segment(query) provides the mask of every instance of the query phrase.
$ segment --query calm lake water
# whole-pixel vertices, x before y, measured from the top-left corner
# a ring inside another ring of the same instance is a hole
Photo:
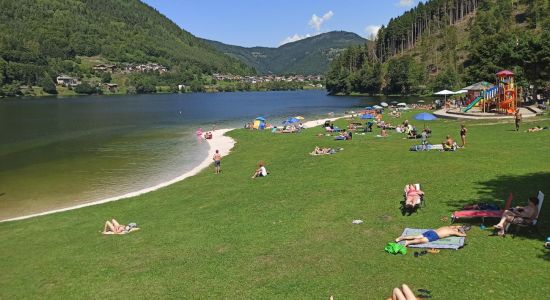
[[[209,130],[215,122],[219,128],[242,127],[243,123],[259,116],[265,116],[271,123],[278,124],[288,116],[301,115],[309,119],[324,117],[330,112],[340,114],[347,110],[356,109],[390,100],[371,97],[328,97],[324,91],[298,91],[294,92],[257,92],[202,94],[177,94],[69,97],[65,98],[0,99],[0,220],[12,217],[80,204],[123,194],[158,184],[179,176],[199,164],[207,155],[208,145],[196,139],[194,132],[199,126]],[[408,102],[402,98],[398,102]]]

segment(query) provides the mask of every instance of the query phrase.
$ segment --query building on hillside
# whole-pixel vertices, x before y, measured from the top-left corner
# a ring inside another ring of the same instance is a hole
[[[118,90],[118,84],[108,83],[104,84],[104,85],[107,89],[108,91],[112,93],[116,93]]]
[[[104,72],[114,73],[116,70],[116,65],[112,64],[99,64],[94,66],[91,68],[95,71]]]
[[[72,77],[65,75],[61,74],[63,75],[59,75],[56,79],[56,81],[58,85],[67,86],[75,86],[80,84],[80,82],[78,78]]]

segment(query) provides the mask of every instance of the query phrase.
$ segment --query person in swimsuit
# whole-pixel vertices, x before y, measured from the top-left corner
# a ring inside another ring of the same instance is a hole
[[[129,232],[131,228],[129,228],[129,226],[120,224],[114,219],[106,221],[104,228],[103,233],[106,233],[111,232],[115,234],[123,234]]]
[[[405,239],[405,245],[406,247],[410,245],[419,244],[423,244],[435,241],[446,237],[453,236],[466,237],[465,229],[461,226],[445,226],[434,230],[429,230],[425,232],[421,235],[411,236],[401,236],[396,239],[395,242],[399,242]]]
[[[511,223],[523,223],[528,222],[533,219],[537,217],[538,211],[538,207],[539,199],[536,197],[530,197],[528,203],[528,205],[523,207],[519,206],[509,209],[504,212],[500,221],[498,224],[494,225],[494,228],[498,230],[497,234],[501,236],[504,235],[507,225]]]
[[[220,155],[219,150],[216,150],[214,155],[213,158],[215,165],[215,174],[219,174],[221,171],[221,153]]]
[[[405,203],[405,207],[411,209],[409,208],[413,208],[421,203],[421,196],[424,195],[424,192],[418,189],[417,191],[415,184],[410,184],[405,187],[406,200]]]
[[[462,143],[461,148],[465,147],[466,141],[466,137],[467,129],[464,124],[461,124],[460,135]]]

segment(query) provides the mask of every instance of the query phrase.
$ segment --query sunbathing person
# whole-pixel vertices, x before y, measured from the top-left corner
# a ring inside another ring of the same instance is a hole
[[[119,224],[117,220],[115,219],[114,219],[106,221],[104,227],[103,234],[124,234],[128,233],[132,231],[132,229],[137,229],[136,226],[138,226],[134,223],[130,223],[129,225],[125,225]]]
[[[312,152],[309,154],[315,155],[319,155],[332,154],[336,153],[336,150],[332,148],[321,148],[318,146],[316,146],[313,152]]]
[[[446,140],[442,143],[444,151],[451,151],[453,149],[454,141],[450,136],[451,135],[447,135],[446,138]]]
[[[388,300],[416,300],[417,298],[414,294],[412,290],[405,284],[403,284],[401,288],[394,288],[392,293],[392,297],[388,298]]]
[[[499,230],[497,234],[502,236],[505,232],[505,230],[508,224],[512,223],[516,224],[521,223],[525,223],[530,221],[537,217],[538,211],[538,206],[539,200],[535,197],[530,197],[528,201],[528,205],[523,207],[518,206],[504,211],[502,218],[498,224],[493,227]]]
[[[416,186],[413,184],[408,184],[410,185],[406,185],[405,190],[406,198],[405,203],[405,207],[411,209],[409,208],[413,208],[421,203],[421,196],[425,193],[419,189],[416,189]]]
[[[451,236],[466,237],[466,232],[465,234],[466,229],[461,226],[445,226],[439,228],[435,230],[429,230],[425,232],[421,235],[411,236],[402,236],[397,238],[394,242],[399,242],[405,239],[405,246],[413,245],[418,244],[423,244],[431,242]]]

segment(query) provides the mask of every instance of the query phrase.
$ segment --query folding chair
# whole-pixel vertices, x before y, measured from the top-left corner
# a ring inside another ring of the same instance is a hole
[[[513,223],[513,221],[508,224],[505,231],[507,233],[511,230],[510,228],[511,226],[515,226],[515,232],[512,234],[512,238],[515,238],[516,235],[518,235],[521,228],[526,228],[530,230],[536,229],[536,227],[541,210],[544,199],[544,194],[540,190],[537,195],[538,201],[537,211],[538,210],[536,217],[525,222]]]

